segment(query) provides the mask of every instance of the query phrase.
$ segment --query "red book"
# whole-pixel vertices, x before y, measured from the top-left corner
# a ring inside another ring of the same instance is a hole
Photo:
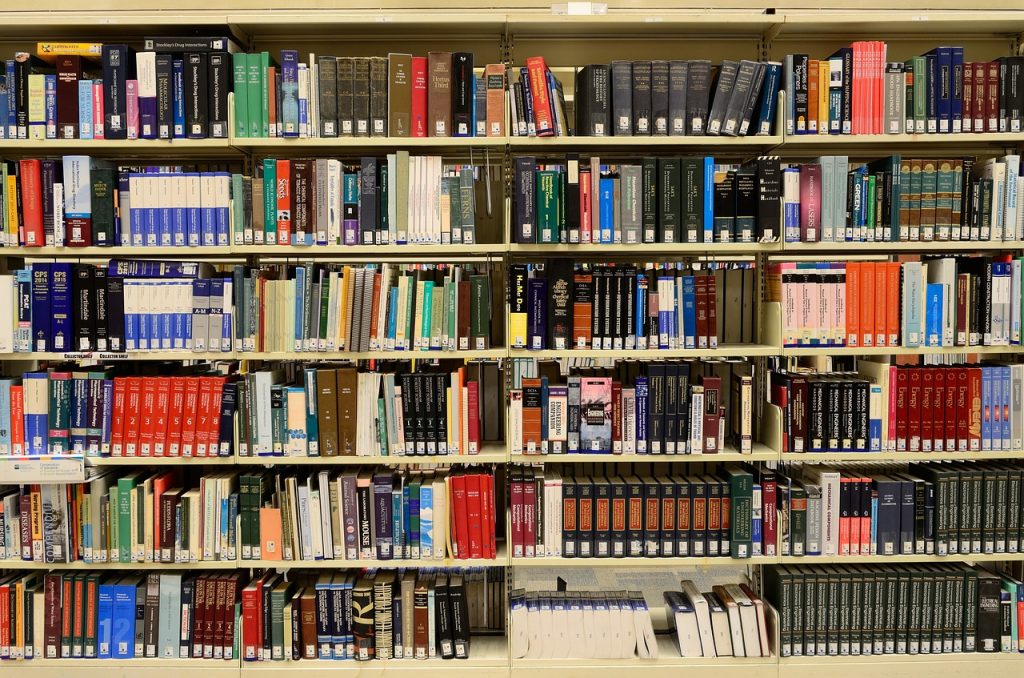
[[[141,420],[143,377],[129,377],[125,380],[127,384],[127,396],[124,410],[125,424],[125,456],[135,457],[139,455],[139,451]]]
[[[999,83],[1000,79],[999,74],[1000,69],[999,62],[993,61],[986,65],[985,121],[985,132],[999,132]]]
[[[123,456],[125,452],[125,437],[127,382],[127,378],[119,378],[114,380],[114,399],[112,408],[111,427],[111,455],[115,457]]]
[[[292,223],[291,169],[291,161],[278,159],[276,163],[276,207],[277,245],[290,245]]]
[[[45,245],[45,236],[43,222],[42,194],[40,161],[36,159],[21,159],[19,163],[19,172],[18,183],[20,184],[22,220],[21,228],[23,233],[21,240],[22,244],[27,247],[39,247]]]
[[[24,422],[24,407],[23,388],[19,383],[11,386],[10,392],[11,404],[11,446],[12,454],[16,456],[23,454],[25,449]]]
[[[469,558],[479,559],[484,557],[483,542],[483,520],[482,481],[481,474],[472,473],[465,476],[468,525]]]
[[[942,368],[945,382],[944,413],[944,427],[945,433],[944,450],[948,452],[957,451],[957,402],[959,389],[957,383],[957,370],[953,368]]]
[[[525,60],[529,78],[529,85],[533,103],[533,112],[537,136],[551,136],[555,134],[554,116],[549,93],[548,70],[543,57],[530,57]]]
[[[951,368],[956,377],[956,398],[957,444],[956,451],[968,451],[970,447],[970,411],[969,400],[970,394],[968,368]]]
[[[201,658],[203,653],[203,646],[205,635],[205,616],[207,607],[206,603],[208,584],[208,577],[202,576],[196,578],[194,592],[192,647],[191,657],[196,658]],[[243,619],[246,615],[246,594],[243,590],[242,603],[242,609]],[[248,637],[243,635],[242,642],[245,643],[252,640],[252,636]],[[244,635],[246,627],[244,623],[242,629]]]
[[[510,498],[512,549],[512,557],[517,558],[524,556],[524,526],[523,522],[524,482],[520,474],[516,473],[512,477],[510,484]],[[574,501],[566,498],[563,503]]]
[[[184,415],[182,419],[182,456],[189,457],[194,455],[196,447],[196,425],[199,401],[200,377],[187,377],[184,404]]]
[[[62,583],[61,625],[60,658],[70,658],[72,654],[70,645],[63,645],[63,638],[71,638],[73,634],[73,618],[74,606],[72,603],[73,599],[74,574],[69,573],[63,576]]]
[[[922,369],[909,368],[908,373],[908,383],[906,415],[908,451],[914,452],[921,451],[921,405]]]
[[[613,381],[611,386],[612,406],[612,451],[615,453],[622,453],[622,384],[618,381]]]
[[[494,524],[494,506],[493,475],[484,473],[480,475],[481,525],[482,551],[484,558],[496,558]]]
[[[174,486],[176,479],[176,475],[171,470],[157,475],[153,480],[152,486],[153,496],[153,520],[154,562],[160,562],[160,550],[162,546],[162,522],[161,497],[166,491]]]
[[[967,421],[969,421],[968,436],[968,450],[978,452],[981,448],[981,436],[982,376],[981,368],[977,367],[966,368],[967,376]]]
[[[536,484],[531,474],[523,480],[523,501],[522,522],[523,526],[522,535],[524,551],[523,556],[528,558],[536,556],[536,526],[535,522],[536,512]]]
[[[216,377],[203,376],[199,378],[198,403],[195,423],[194,446],[196,457],[207,457],[209,438],[208,431],[213,414],[212,410],[213,392],[216,387]]]
[[[907,410],[909,383],[909,368],[901,368],[896,371],[895,398],[895,407],[896,419],[890,427],[895,435],[897,451],[909,451],[908,438],[909,431]]]
[[[211,414],[206,430],[207,440],[207,450],[209,456],[218,456],[220,451],[220,419],[224,388],[227,378],[222,376],[214,377],[215,381],[211,387],[211,406],[210,410]]]
[[[10,599],[10,586],[7,582],[0,585],[0,647],[7,648],[11,645],[11,631],[10,624],[11,620]],[[5,653],[0,657],[9,658],[9,654]]]
[[[592,243],[593,221],[593,214],[591,176],[591,169],[581,169],[579,174],[580,208],[580,243]]]
[[[934,397],[934,368],[925,367],[918,370],[921,374],[920,413],[921,451],[928,452],[933,451],[933,425],[934,411],[933,407]]]
[[[974,64],[970,62],[964,63],[962,74],[962,113],[961,132],[973,132],[974,69]]]
[[[412,61],[411,129],[413,137],[427,137],[427,57],[419,57],[413,56]]]
[[[153,456],[162,457],[167,453],[167,438],[170,403],[170,377],[157,377],[156,382],[155,407],[153,421]]]
[[[450,508],[452,528],[450,533],[454,535],[452,541],[454,558],[464,559],[469,558],[469,521],[467,497],[466,476],[462,474],[451,476],[451,503]]]
[[[155,430],[155,420],[157,385],[159,377],[142,377],[139,443],[139,456],[147,457],[152,456]]]
[[[79,139],[79,81],[83,77],[81,56],[73,55],[59,55],[55,63],[56,75],[56,113],[57,139]]]
[[[181,456],[182,434],[182,428],[184,412],[185,394],[187,379],[181,376],[170,377],[170,396],[168,408],[167,441],[167,456],[176,457]]]
[[[946,435],[945,422],[946,392],[945,384],[947,368],[933,368],[932,423],[932,450],[938,452],[945,451],[945,439]]]
[[[467,437],[468,453],[475,454],[479,452],[480,448],[479,393],[479,383],[475,381],[468,381],[466,385],[467,389]]]
[[[277,67],[271,66],[267,68],[268,86],[268,122],[269,130],[274,130],[268,134],[273,137],[279,136],[278,130],[277,107],[278,88],[277,81]]]

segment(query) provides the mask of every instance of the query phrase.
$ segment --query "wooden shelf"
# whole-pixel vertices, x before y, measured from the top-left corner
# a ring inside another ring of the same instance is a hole
[[[661,557],[641,558],[637,557],[619,558],[569,558],[559,557],[511,558],[511,566],[516,567],[532,568],[545,567],[586,568],[618,568],[622,569],[655,568],[667,570],[676,569],[719,567],[742,567],[756,565],[774,564],[778,562],[778,558],[761,556],[744,559],[725,557]]]
[[[833,556],[781,556],[773,561],[784,564],[823,565],[845,563],[859,564],[864,563],[878,564],[945,563],[1017,561],[1024,560],[1024,553],[994,553],[992,554],[953,554],[944,556],[923,554],[903,555],[865,555]]]
[[[510,457],[510,462],[517,463],[567,464],[575,463],[711,463],[744,461],[751,462],[779,461],[779,454],[762,444],[754,444],[752,454],[743,454],[731,449],[715,454],[617,454],[585,453],[543,454],[517,454]]]
[[[558,350],[554,349],[538,350],[530,350],[523,348],[509,348],[508,356],[514,358],[556,359],[561,358],[598,358],[622,360],[633,359],[637,360],[658,359],[745,356],[764,356],[779,355],[779,348],[767,345],[751,344],[747,345],[720,345],[715,349],[627,350],[575,349]]]
[[[901,347],[857,347],[835,346],[790,346],[781,348],[781,355],[788,356],[827,355],[837,356],[850,355],[931,355],[968,354],[996,355],[1020,353],[1024,352],[1024,346],[1018,345],[1008,346],[968,346],[934,347],[923,346],[915,348]]]
[[[513,243],[508,245],[508,251],[514,256],[536,255],[541,256],[582,256],[591,257],[641,255],[659,255],[672,256],[692,254],[723,255],[732,256],[751,254],[781,252],[783,247],[781,242],[764,242],[742,243],[686,243],[588,244],[521,244]]]
[[[777,461],[799,463],[821,463],[854,461],[859,462],[909,461],[948,461],[973,460],[1024,459],[1024,451],[999,451],[951,452],[899,452],[895,451],[877,452],[826,452],[786,453],[776,457]]]
[[[43,563],[39,562],[7,559],[9,560],[0,560],[0,569],[21,570],[145,570],[227,570],[236,569],[238,565],[236,560],[202,561],[183,563],[127,562],[87,563],[80,561],[69,563]]]
[[[852,257],[862,254],[888,254],[898,252],[957,252],[983,250],[1002,250],[1006,251],[1024,249],[1024,242],[1020,241],[909,241],[905,242],[845,242],[785,243],[782,247],[783,253],[804,254],[829,253],[839,254],[841,258]]]
[[[505,463],[507,459],[503,444],[494,446],[487,446],[477,455],[385,456],[288,457],[236,457],[235,462],[239,465],[262,466],[308,465],[313,466],[337,466],[360,465],[403,466],[433,465]]]

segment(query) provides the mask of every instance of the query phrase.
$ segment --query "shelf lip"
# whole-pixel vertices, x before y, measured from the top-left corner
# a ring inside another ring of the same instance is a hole
[[[504,243],[486,243],[469,245],[461,244],[436,244],[410,243],[405,245],[313,245],[304,246],[288,245],[233,245],[228,248],[229,253],[238,255],[293,256],[356,256],[367,255],[375,257],[388,256],[403,256],[423,258],[426,253],[428,256],[439,255],[443,258],[449,256],[461,256],[503,254],[508,250]]]
[[[0,248],[0,257],[37,258],[45,258],[64,257],[68,258],[91,257],[104,257],[108,258],[129,257],[136,259],[143,259],[147,257],[161,257],[172,256],[187,259],[198,257],[226,256],[232,254],[230,246],[175,247],[167,246],[143,247],[121,246],[101,247],[97,246],[81,247],[62,247],[46,246],[42,247],[9,246]]]
[[[230,144],[234,149],[250,151],[273,150],[292,148],[308,150],[336,150],[387,149],[391,150],[416,149],[504,148],[508,142],[508,137],[337,137],[293,138],[271,137],[235,137],[230,140]]]
[[[274,466],[297,465],[335,466],[363,465],[398,466],[410,466],[426,464],[446,465],[472,463],[506,463],[508,459],[504,452],[485,451],[475,455],[393,456],[346,456],[324,457],[234,457],[234,464],[246,466]]]
[[[512,463],[555,463],[559,464],[572,463],[677,463],[729,462],[742,461],[754,462],[779,460],[779,455],[766,447],[755,445],[755,451],[749,455],[732,450],[714,454],[610,454],[596,453],[532,454],[512,454],[508,460]]]
[[[133,658],[129,659],[65,658],[58,659],[37,657],[29,660],[21,660],[4,664],[4,667],[70,669],[75,670],[105,668],[113,668],[128,669],[168,668],[177,667],[183,669],[187,668],[216,669],[229,669],[236,674],[238,670],[238,659],[191,659]]]
[[[596,148],[631,148],[644,149],[657,148],[661,149],[684,148],[767,148],[779,146],[785,141],[782,135],[753,135],[740,137],[717,136],[574,136],[534,137],[512,136],[508,137],[508,146],[513,150],[535,150],[542,153],[545,149]]]
[[[312,569],[333,570],[375,568],[400,568],[417,569],[440,568],[505,567],[510,563],[500,550],[496,559],[464,559],[450,558],[425,560],[399,559],[382,560],[376,559],[345,560],[341,559],[275,561],[271,560],[250,560],[238,559],[237,568],[271,569]],[[237,565],[232,560],[232,568]]]
[[[776,355],[791,356],[824,355],[926,355],[961,354],[999,354],[1024,352],[1024,345],[1010,345],[1008,346],[963,346],[941,347],[919,347],[915,348],[899,347],[857,347],[835,346],[785,346]]]
[[[231,465],[236,463],[234,456],[216,457],[139,457],[85,456],[85,465],[95,467],[134,466],[142,465],[151,466],[169,466],[194,465],[214,466],[219,465]]]
[[[937,144],[946,145],[979,145],[1004,144],[1011,145],[1024,143],[1024,132],[992,132],[982,133],[964,132],[966,133],[932,134],[872,134],[850,135],[801,134],[786,135],[781,144],[784,148],[791,148],[833,146],[861,146],[882,145],[889,146],[898,145],[917,146]]]
[[[772,242],[694,243],[671,243],[603,244],[594,243],[578,244],[550,243],[512,243],[507,246],[507,251],[513,255],[536,254],[567,254],[592,256],[644,254],[664,254],[668,255],[692,253],[735,255],[783,251],[782,243],[777,241]]]
[[[54,361],[77,360],[142,361],[235,360],[289,360],[304,361],[371,360],[476,359],[495,359],[507,357],[506,348],[454,351],[382,351],[360,352],[238,352],[232,351],[214,352],[166,351],[148,351],[123,353],[109,352],[44,352],[0,353],[0,361]]]
[[[232,360],[236,355],[232,352],[151,351],[133,352],[103,352],[99,351],[83,352],[44,352],[0,353],[0,361],[61,361],[84,360],[113,361],[156,361],[217,360]]]
[[[849,656],[851,655],[824,657],[785,657],[778,660],[779,666],[783,668],[787,666],[817,666],[823,668],[830,666],[840,666],[845,664],[860,665],[875,665],[888,663],[903,664],[942,662],[960,662],[967,663],[980,661],[985,662],[1024,662],[1020,652],[994,652],[990,653],[970,652],[956,653],[920,654],[896,654]]]
[[[779,560],[775,557],[759,556],[748,558],[732,558],[727,555],[717,557],[666,557],[584,558],[542,557],[531,558],[513,557],[509,560],[512,567],[530,568],[549,567],[584,568],[696,568],[730,566],[764,565],[777,564]]]
[[[1024,451],[1019,450],[1009,451],[995,450],[997,451],[941,452],[824,452],[785,453],[775,456],[777,460],[784,462],[802,463],[813,462],[834,462],[863,461],[867,462],[888,461],[939,461],[1024,459]]]
[[[781,249],[784,253],[804,254],[809,253],[837,253],[849,256],[855,256],[862,253],[869,254],[883,254],[895,252],[942,251],[955,252],[981,250],[1013,250],[1024,249],[1024,241],[934,241],[896,241],[874,242],[828,242],[802,243],[790,242],[784,243]]]
[[[953,554],[942,556],[931,554],[867,555],[807,556],[780,556],[771,560],[779,564],[802,564],[806,565],[847,563],[852,564],[866,563],[891,564],[922,563],[952,563],[973,562],[1018,561],[1024,560],[1024,553],[994,553],[990,554]]]
[[[77,561],[69,563],[48,563],[8,559],[0,561],[0,569],[21,570],[127,570],[131,569],[146,570],[224,570],[237,569],[239,561],[234,560],[206,561],[200,561],[184,563],[130,562],[87,563],[83,561]]]
[[[0,140],[0,154],[6,151],[27,152],[45,152],[48,148],[57,151],[98,151],[102,152],[121,151],[129,152],[134,151],[158,152],[165,153],[170,151],[183,153],[214,150],[230,152],[234,151],[230,138],[204,138],[200,139],[51,139],[44,140],[16,139]],[[51,19],[44,20],[44,25],[49,25]],[[0,15],[6,21],[7,17]]]
[[[720,345],[714,349],[673,349],[661,350],[657,349],[637,350],[571,349],[562,350],[558,349],[532,350],[524,348],[512,348],[507,352],[510,358],[585,358],[646,359],[699,357],[766,356],[780,355],[780,349],[775,346],[760,344],[737,344],[735,345]]]

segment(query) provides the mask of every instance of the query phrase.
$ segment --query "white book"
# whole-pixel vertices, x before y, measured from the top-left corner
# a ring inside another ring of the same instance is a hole
[[[682,594],[687,597],[693,607],[697,621],[703,657],[714,657],[718,656],[716,651],[714,633],[712,625],[710,608],[707,600],[692,581],[684,579],[681,583]]]
[[[690,430],[689,437],[689,454],[699,455],[703,453],[703,425],[704,403],[704,391],[703,386],[692,386],[691,393]]]
[[[527,645],[526,658],[539,659],[543,656],[544,641],[542,633],[543,625],[540,596],[536,593],[527,593],[526,598],[526,613]]]
[[[730,656],[735,656],[730,625],[730,617],[725,605],[714,593],[704,593],[703,595],[707,601],[710,615],[712,632],[716,655],[721,657]]]
[[[510,395],[509,416],[509,437],[510,453],[514,455],[523,454],[523,423],[522,419],[523,413],[523,394],[521,389],[512,389],[509,393]]]
[[[738,584],[728,584],[723,586],[726,592],[731,596],[737,607],[741,630],[741,634],[744,650],[744,656],[751,657],[763,656],[756,608],[753,602],[741,588]]]
[[[1004,227],[1004,239],[1010,241],[1020,239],[1020,232],[1021,226],[1018,222],[1018,204],[1020,200],[1018,193],[1018,186],[1020,175],[1020,155],[1014,154],[1009,154],[1002,157],[1001,161],[1006,168],[1005,173]]]
[[[804,479],[821,486],[822,555],[833,556],[838,555],[839,539],[839,523],[840,475],[839,471],[827,467],[815,466],[805,466],[803,470]]]
[[[320,471],[318,475],[320,503],[321,504],[320,513],[320,528],[322,535],[322,541],[323,557],[328,558],[334,557],[336,546],[333,539],[334,531],[332,521],[332,509],[330,476],[327,471]]]
[[[622,454],[636,454],[636,424],[635,403],[636,399],[635,388],[624,388],[622,391],[622,409],[623,413],[621,429],[622,433]]]
[[[52,245],[60,247],[64,246],[65,242],[64,199],[65,192],[63,183],[58,182],[53,184],[53,204],[54,226],[53,240],[51,244],[49,235],[47,233],[47,246]]]
[[[14,275],[0,275],[0,353],[12,353],[15,349],[15,327],[17,319],[15,308],[17,296],[17,290]]]
[[[996,241],[1005,240],[1003,227],[1005,215],[1006,173],[1006,164],[995,158],[990,158],[985,161],[983,168],[983,177],[992,181],[993,192],[992,201],[991,228],[990,239]],[[982,240],[989,239],[983,231],[980,236]]]
[[[702,657],[702,652],[700,634],[696,613],[692,605],[687,598],[679,593],[680,604],[674,605],[666,603],[666,615],[671,627],[674,631],[681,657]]]
[[[138,85],[138,97],[141,106],[142,100],[148,98],[155,100],[157,96],[156,71],[156,53],[149,51],[141,51],[136,53],[136,66]],[[147,124],[141,126],[139,137],[155,137],[157,130],[153,129],[151,125]]]
[[[508,631],[509,637],[510,653],[513,659],[519,659],[528,657],[530,632],[525,593],[521,592],[513,592],[509,602],[511,624]],[[582,623],[572,625],[571,629],[581,629]],[[578,620],[582,622],[582,614]]]
[[[311,548],[309,552],[313,560],[322,560],[325,556],[322,526],[322,507],[320,490],[317,482],[310,478],[306,486],[308,495],[308,524],[303,524],[302,528],[304,532],[303,539],[305,541],[305,531],[308,530]]]

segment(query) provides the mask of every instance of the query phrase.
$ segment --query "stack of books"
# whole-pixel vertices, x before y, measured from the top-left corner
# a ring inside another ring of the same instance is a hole
[[[676,639],[682,657],[771,657],[764,602],[747,584],[714,585],[711,592],[702,592],[691,580],[683,580],[680,591],[666,591],[664,595],[667,617]]]

